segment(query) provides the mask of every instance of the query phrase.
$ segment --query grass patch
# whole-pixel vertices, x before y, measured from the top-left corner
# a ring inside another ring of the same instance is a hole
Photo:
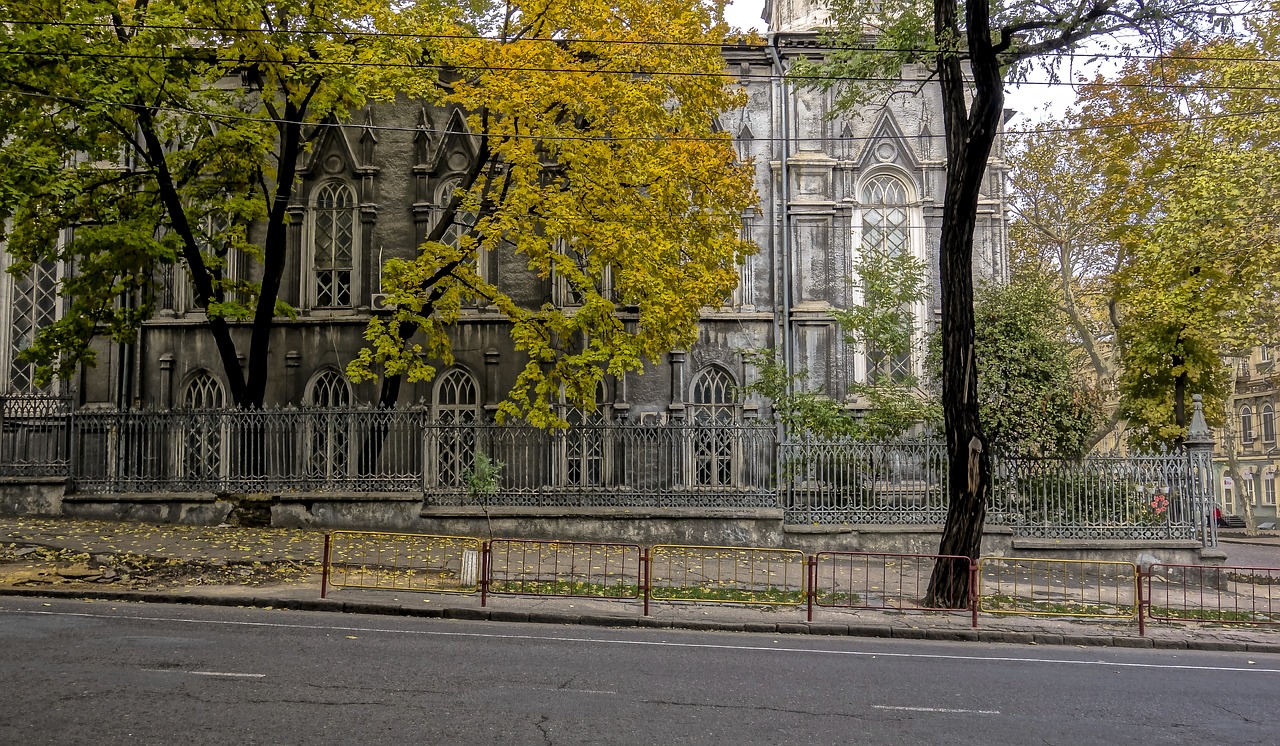
[[[1174,608],[1169,607],[1151,606],[1148,613],[1153,619],[1164,618],[1208,622],[1256,624],[1257,623],[1272,623],[1280,621],[1276,614],[1270,614],[1261,612],[1244,610],[1224,609]]]
[[[659,586],[651,588],[650,597],[656,600],[699,601],[768,605],[802,605],[806,599],[804,590],[799,589],[789,589],[770,587],[759,589],[747,589],[727,587],[707,586]]]
[[[1136,609],[1132,606],[1121,606],[1085,603],[1076,601],[1044,601],[1022,598],[1001,594],[993,594],[980,597],[980,610],[995,613],[1102,617],[1128,617],[1136,614]]]
[[[567,596],[601,598],[632,599],[640,597],[640,590],[637,585],[623,583],[609,584],[580,581],[557,580],[549,581],[503,580],[490,582],[489,592],[499,594],[551,596]]]

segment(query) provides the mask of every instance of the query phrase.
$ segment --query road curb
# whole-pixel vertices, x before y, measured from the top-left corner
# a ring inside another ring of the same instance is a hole
[[[188,595],[151,592],[108,591],[26,588],[0,588],[0,597],[38,598],[260,608],[333,613],[402,616],[511,623],[532,623],[625,628],[671,629],[821,636],[836,636],[944,641],[967,641],[1028,645],[1090,647],[1116,647],[1280,654],[1280,644],[1211,639],[1181,639],[1101,635],[1068,635],[1007,630],[904,627],[877,625],[793,622],[765,623],[573,614],[557,612],[461,607],[426,608],[373,602],[326,599],[281,599],[216,595]]]

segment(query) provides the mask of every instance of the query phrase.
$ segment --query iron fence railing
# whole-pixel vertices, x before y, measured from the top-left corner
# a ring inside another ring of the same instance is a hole
[[[948,460],[944,442],[928,439],[877,441],[804,439],[780,442],[772,423],[583,424],[563,430],[474,422],[439,423],[427,408],[379,409],[364,407],[249,410],[75,410],[70,401],[56,397],[0,396],[0,476],[62,476],[82,493],[342,493],[421,492],[430,506],[782,508],[789,524],[941,524],[947,513]],[[995,456],[987,523],[1010,526],[1016,536],[1052,539],[1199,539],[1214,544],[1210,490],[1212,466],[1207,452],[1181,449],[1153,455],[1093,456],[1078,461]],[[467,477],[481,453],[501,464],[496,492],[485,494],[467,490]]]
[[[1010,526],[1017,537],[1042,538],[1160,540],[1165,539],[1199,539],[1211,534],[1208,479],[1211,469],[1206,455],[1180,449],[1166,453],[1092,456],[1077,460],[994,455],[987,524]],[[804,524],[943,524],[948,508],[948,462],[945,443],[933,440],[907,439],[876,442],[853,440],[806,440],[779,444],[779,495],[789,523]]]
[[[688,507],[770,507],[776,504],[773,476],[774,431],[770,426],[636,425],[588,425],[560,431],[480,423],[438,424],[422,409],[282,409],[249,411],[227,410],[87,412],[76,415],[73,484],[80,492],[425,492],[436,505]],[[500,464],[497,491],[478,498],[467,491],[467,475],[481,453]]]
[[[70,441],[72,430],[72,403],[69,398],[43,395],[2,395],[0,399],[0,476],[65,476],[70,468]]]
[[[780,444],[778,460],[782,502],[789,524],[936,524],[944,522],[947,508],[947,456],[945,443],[931,440],[909,439],[875,442],[849,439],[833,440],[814,439]]]
[[[1194,481],[1195,457],[1184,450],[1148,455],[1094,456],[1078,461],[1055,459],[1009,458],[996,460],[990,511],[992,519],[1013,527],[1016,535],[1037,538],[1160,540],[1196,538],[1207,522],[1204,497]]]

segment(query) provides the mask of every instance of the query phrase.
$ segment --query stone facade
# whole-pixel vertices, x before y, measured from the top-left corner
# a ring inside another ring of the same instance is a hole
[[[739,288],[722,307],[705,309],[697,342],[687,350],[674,350],[642,373],[608,381],[602,399],[609,417],[651,423],[683,418],[686,405],[706,397],[730,396],[753,376],[740,351],[772,347],[782,351],[793,370],[809,370],[812,385],[837,395],[866,373],[865,361],[842,340],[829,311],[857,302],[851,280],[854,255],[868,235],[913,253],[931,268],[929,298],[915,309],[921,335],[934,322],[937,312],[937,253],[944,177],[940,96],[921,68],[903,69],[904,94],[853,116],[833,116],[833,94],[796,88],[781,75],[795,57],[814,54],[823,12],[808,0],[777,0],[766,7],[771,47],[729,47],[723,52],[728,71],[739,79],[748,96],[747,105],[722,117],[721,127],[732,134],[741,157],[753,163],[759,208],[743,216],[743,230],[761,249],[742,266]],[[361,347],[367,320],[380,309],[380,267],[388,258],[412,256],[473,153],[461,114],[403,100],[362,111],[349,126],[328,129],[309,155],[290,211],[292,256],[284,277],[282,298],[300,310],[297,319],[279,321],[273,337],[268,405],[337,405],[374,402],[377,384],[348,385],[340,372]],[[72,385],[80,406],[219,406],[227,400],[218,356],[180,272],[175,271],[155,318],[145,323],[135,345],[99,344],[99,366],[83,371]],[[521,364],[502,318],[488,308],[468,310],[452,332],[458,372],[403,387],[400,402],[439,404],[446,385],[460,406],[491,412],[513,384]],[[4,283],[3,367],[10,392],[30,390],[23,367],[10,359],[35,325],[55,311],[38,284],[7,278]],[[1002,277],[1006,271],[1004,166],[998,150],[992,160],[977,229],[974,272],[981,277]],[[513,255],[488,256],[482,271],[498,278],[511,296],[530,305],[561,301],[554,282],[536,278]],[[767,402],[734,402],[735,416],[767,415]]]
[[[1221,430],[1215,453],[1215,464],[1217,468],[1216,495],[1226,513],[1241,516],[1245,515],[1244,502],[1248,501],[1253,507],[1254,515],[1259,522],[1274,522],[1277,516],[1277,473],[1280,469],[1280,449],[1277,445],[1276,411],[1280,406],[1280,351],[1271,345],[1252,348],[1249,354],[1231,361],[1235,368],[1235,390],[1232,397],[1233,422]],[[1238,480],[1227,475],[1226,436],[1228,429],[1233,433],[1240,471]]]

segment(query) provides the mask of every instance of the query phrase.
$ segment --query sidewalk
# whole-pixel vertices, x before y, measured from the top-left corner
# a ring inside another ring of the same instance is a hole
[[[1139,637],[1136,621],[980,615],[976,631],[967,613],[816,609],[811,624],[803,607],[653,602],[646,618],[640,601],[506,596],[490,596],[484,608],[478,594],[420,594],[401,591],[331,590],[327,599],[320,599],[320,562],[324,532],[230,527],[204,527],[0,517],[0,595],[9,595],[234,606],[497,621],[606,626],[633,626],[782,634],[806,634],[1087,646],[1151,647],[1280,654],[1280,628],[1147,622],[1147,637]],[[1269,565],[1280,566],[1280,545],[1255,548],[1277,558]],[[1228,564],[1238,564],[1228,543]]]

